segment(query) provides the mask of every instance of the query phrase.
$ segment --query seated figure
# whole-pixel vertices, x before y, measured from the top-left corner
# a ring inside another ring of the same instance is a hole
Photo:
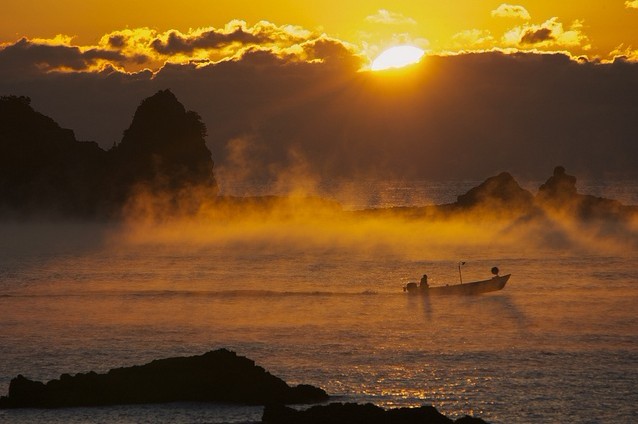
[[[429,288],[429,285],[427,279],[428,278],[426,274],[423,274],[423,275],[420,281],[420,287],[421,289],[425,289]]]

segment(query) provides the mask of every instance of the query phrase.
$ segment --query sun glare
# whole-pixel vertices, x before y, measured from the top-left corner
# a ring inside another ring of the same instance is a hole
[[[371,69],[375,71],[383,70],[393,68],[399,68],[419,62],[423,56],[425,51],[417,47],[406,45],[389,48],[382,53],[372,62]]]

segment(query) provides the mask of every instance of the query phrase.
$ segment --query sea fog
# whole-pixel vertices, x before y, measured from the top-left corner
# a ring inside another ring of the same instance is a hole
[[[237,351],[292,384],[305,383],[321,386],[340,401],[371,402],[385,407],[431,404],[450,417],[472,414],[493,423],[582,422],[634,423],[637,417],[638,349],[638,271],[634,263],[638,247],[638,222],[582,222],[555,215],[543,220],[491,220],[487,215],[430,220],[413,219],[394,214],[368,215],[355,212],[365,207],[400,206],[450,202],[475,183],[429,185],[402,182],[333,191],[346,212],[308,201],[294,194],[281,209],[229,211],[202,209],[194,218],[160,219],[141,203],[131,209],[130,220],[110,224],[54,222],[0,224],[0,393],[6,394],[10,379],[18,374],[39,380],[55,379],[61,374],[94,371],[145,363],[161,357],[200,354],[222,346]],[[87,409],[0,411],[0,418],[12,422],[254,422],[260,420],[261,408],[176,404]],[[427,272],[432,286],[489,278],[492,265],[513,276],[503,292],[468,298],[414,299],[403,294],[402,286]],[[623,193],[625,203],[638,204],[638,184],[621,186],[594,184],[578,188],[591,194]],[[225,194],[263,194],[258,186]]]

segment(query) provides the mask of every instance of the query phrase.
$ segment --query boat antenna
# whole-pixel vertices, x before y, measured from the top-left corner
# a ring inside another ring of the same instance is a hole
[[[459,276],[460,280],[460,284],[463,284],[462,280],[461,267],[461,266],[465,264],[465,262],[464,261],[460,261],[458,264]]]

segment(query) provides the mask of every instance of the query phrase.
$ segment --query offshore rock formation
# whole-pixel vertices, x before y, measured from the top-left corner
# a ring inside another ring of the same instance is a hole
[[[625,205],[616,200],[579,193],[576,187],[576,177],[568,174],[563,166],[556,166],[552,175],[539,187],[536,196],[521,187],[511,175],[505,172],[486,180],[478,186],[459,196],[457,202],[450,205],[445,205],[443,210],[454,212],[480,212],[488,212],[493,216],[499,217],[520,218],[543,217],[548,213],[561,215],[568,218],[585,222],[599,220],[622,221],[638,214],[638,207]]]
[[[111,181],[113,186],[125,190],[136,185],[142,184],[155,191],[173,191],[192,187],[215,188],[216,184],[213,175],[213,162],[211,153],[205,145],[206,128],[199,115],[195,112],[186,110],[170,90],[163,90],[142,101],[136,112],[130,126],[124,133],[122,141],[110,151],[113,173]]]
[[[503,172],[498,175],[487,179],[478,186],[473,188],[466,193],[458,196],[455,207],[468,208],[479,206],[484,206],[496,210],[504,208],[526,211],[533,207],[534,197],[529,191],[522,188],[508,172]]]
[[[266,405],[261,421],[266,424],[327,424],[427,424],[487,424],[484,420],[467,416],[454,421],[444,416],[431,406],[422,406],[418,408],[401,408],[386,410],[371,404],[335,403],[327,405],[314,406],[308,409],[301,411],[281,405]]]
[[[488,178],[482,183],[457,197],[457,201],[453,203],[418,207],[397,207],[361,210],[352,212],[357,215],[372,216],[399,216],[409,219],[447,219],[460,216],[466,219],[480,220],[485,219],[499,219],[519,221],[546,217],[548,212],[560,214],[568,218],[582,221],[599,220],[623,221],[638,215],[638,205],[623,205],[620,201],[589,195],[578,194],[576,186],[576,177],[567,174],[564,167],[557,165],[552,176],[540,187],[536,195],[521,187],[511,174],[504,172]]]
[[[577,195],[576,181],[577,181],[576,177],[566,174],[566,169],[562,166],[556,166],[552,176],[543,184],[539,188],[538,198],[541,200],[552,202],[568,199]]]
[[[561,166],[557,166],[554,170],[553,175],[543,184],[539,187],[539,191],[536,198],[538,204],[551,210],[570,214],[583,219],[602,218],[621,218],[635,212],[635,208],[624,205],[618,201],[610,199],[588,195],[582,195],[577,192],[576,184],[577,180],[575,176],[567,174],[565,168]]]
[[[224,349],[220,349],[199,356],[170,358],[153,361],[145,365],[114,369],[105,374],[90,373],[73,375],[64,374],[58,379],[45,383],[29,380],[21,375],[11,380],[8,396],[0,398],[0,408],[17,408],[32,407],[45,408],[174,402],[179,401],[228,402],[260,405],[270,403],[309,403],[326,401],[329,397],[322,389],[307,385],[292,387],[277,377],[270,374],[251,360]]]
[[[536,216],[547,211],[554,213],[558,212],[570,217],[583,220],[600,219],[620,219],[627,218],[637,213],[638,209],[634,206],[627,206],[616,200],[577,193],[576,177],[568,174],[563,166],[557,166],[549,179],[540,186],[536,196],[521,187],[509,173],[505,172],[490,178],[457,198],[457,202],[449,205],[443,205],[443,209],[448,212],[471,211],[489,211],[494,216]]]
[[[205,144],[206,128],[198,114],[186,109],[169,90],[163,90],[142,101],[135,114],[131,125],[125,132],[122,141],[107,152],[94,143],[77,141],[72,130],[61,128],[56,122],[33,109],[27,97],[10,96],[0,97],[0,215],[20,217],[31,216],[51,216],[91,218],[116,216],[132,196],[143,190],[162,194],[170,199],[190,190],[196,190],[201,194],[215,196],[217,187],[213,174],[213,159]]]

